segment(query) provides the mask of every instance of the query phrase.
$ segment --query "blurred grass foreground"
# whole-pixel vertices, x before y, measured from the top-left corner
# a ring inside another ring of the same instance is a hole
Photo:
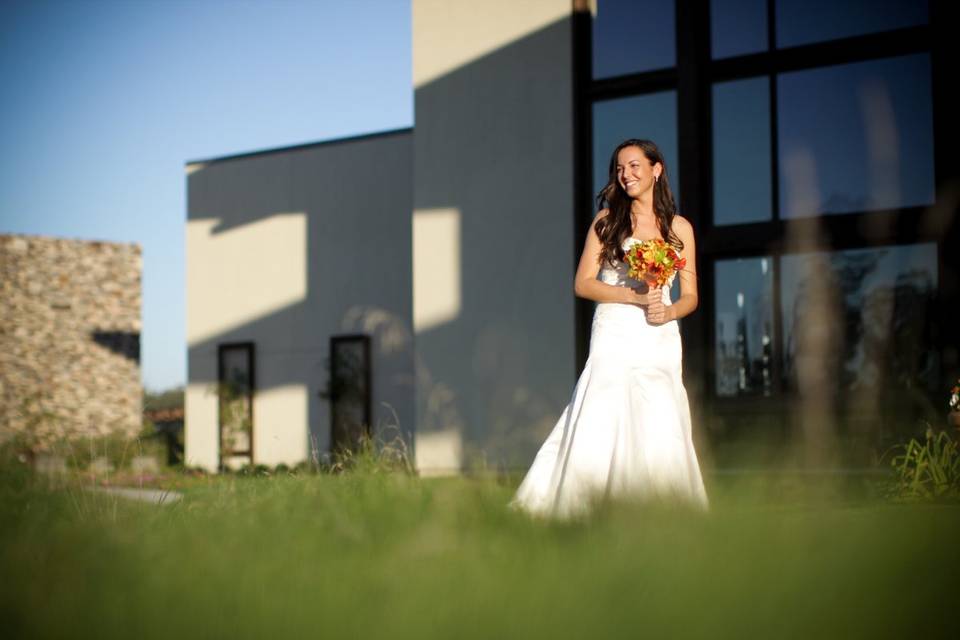
[[[604,504],[588,520],[540,522],[505,508],[518,479],[501,476],[424,479],[370,468],[339,473],[205,476],[169,475],[159,485],[181,492],[183,499],[156,506],[98,492],[80,476],[46,478],[14,463],[4,463],[0,485],[0,635],[4,638],[353,637],[480,638],[593,637],[956,637],[955,590],[960,562],[960,508],[954,503],[889,502],[869,477],[772,474],[707,476],[712,508],[705,514],[663,505]]]

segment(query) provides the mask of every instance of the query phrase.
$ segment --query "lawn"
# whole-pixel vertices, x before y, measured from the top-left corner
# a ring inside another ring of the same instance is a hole
[[[258,477],[174,478],[185,499],[160,507],[89,492],[77,481],[53,485],[9,468],[0,475],[0,635],[4,638],[370,637],[411,638],[672,637],[801,638],[957,637],[956,585],[960,567],[960,507],[949,504],[894,504],[880,497],[874,481],[861,477],[767,474],[707,476],[712,509],[706,514],[666,506],[606,504],[588,520],[560,523],[539,522],[504,508],[518,479],[478,478],[423,479],[379,473]]]

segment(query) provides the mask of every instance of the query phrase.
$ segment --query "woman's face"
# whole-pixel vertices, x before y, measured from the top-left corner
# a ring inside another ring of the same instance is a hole
[[[660,163],[651,164],[641,149],[633,145],[620,150],[617,156],[617,179],[620,185],[630,198],[636,198],[653,188],[655,180],[662,170]]]

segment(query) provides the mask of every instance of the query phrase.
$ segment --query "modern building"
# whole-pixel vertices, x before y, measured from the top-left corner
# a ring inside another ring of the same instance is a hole
[[[858,453],[842,460],[857,465],[920,417],[937,417],[939,399],[957,373],[957,219],[960,170],[955,156],[958,105],[947,76],[958,52],[945,0],[889,2],[882,12],[865,0],[838,3],[765,0],[455,2],[412,0],[415,126],[410,130],[189,163],[187,463],[215,469],[222,464],[291,464],[356,440],[358,424],[396,425],[412,443],[422,472],[452,472],[478,465],[523,469],[565,405],[587,354],[592,304],[572,297],[573,274],[613,147],[628,136],[654,139],[664,151],[681,212],[696,229],[700,299],[699,312],[683,320],[685,378],[706,463],[725,463],[724,444],[744,439],[787,443],[796,435],[822,449],[843,441]]]
[[[331,450],[331,415],[336,364],[349,383],[363,379],[362,398],[341,398],[347,410],[361,411],[356,421],[377,425],[397,424],[411,431],[413,422],[413,346],[411,323],[411,213],[412,207],[411,132],[407,130],[368,137],[188,164],[187,289],[188,384],[186,389],[185,464],[215,469],[222,465],[295,464]],[[355,347],[361,351],[359,362],[330,359],[331,336],[365,336],[359,340],[343,342],[348,359]]]

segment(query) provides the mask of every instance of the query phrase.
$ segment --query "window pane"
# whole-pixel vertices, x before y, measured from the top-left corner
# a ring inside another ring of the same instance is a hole
[[[598,79],[675,66],[675,9],[673,0],[598,0],[596,14],[593,20],[593,77]]]
[[[330,380],[331,410],[331,451],[340,451],[344,450],[359,451],[364,435],[370,435],[370,391],[368,383],[370,379],[370,340],[368,336],[332,336],[330,340],[331,365]]]
[[[778,108],[780,204],[781,217],[787,218],[823,214],[833,214],[931,204],[934,200],[933,142],[930,65],[929,54],[912,55],[782,74],[778,82]]]
[[[771,366],[773,320],[772,313],[772,271],[770,257],[716,261],[715,270],[716,392],[718,396],[732,396],[752,394],[770,395],[772,389]]]
[[[937,363],[930,318],[937,287],[937,253],[935,243],[824,253],[811,253],[784,256],[781,260],[781,305],[784,337],[783,346],[784,378],[786,384],[795,388],[806,370],[816,377],[826,376],[833,381],[830,386],[842,393],[887,388],[892,396],[907,393],[909,389],[928,388],[937,384]]]
[[[671,91],[595,103],[593,107],[593,133],[594,195],[598,193],[608,182],[610,156],[618,144],[629,138],[650,139],[658,145],[667,163],[668,179],[679,208],[679,184],[677,178],[677,148],[676,93]]]
[[[759,77],[745,80],[715,84],[713,88],[713,164],[714,222],[718,225],[770,220],[772,213],[772,181],[770,127],[770,90],[768,77]]]
[[[711,36],[712,56],[716,59],[759,52],[768,50],[766,0],[711,0]]]
[[[252,345],[222,345],[219,349],[219,380],[218,391],[221,465],[231,468],[236,468],[252,462],[253,350]]]
[[[866,34],[928,23],[928,3],[924,0],[886,0],[880,3],[874,0],[777,0],[775,9],[777,47],[782,48]]]

